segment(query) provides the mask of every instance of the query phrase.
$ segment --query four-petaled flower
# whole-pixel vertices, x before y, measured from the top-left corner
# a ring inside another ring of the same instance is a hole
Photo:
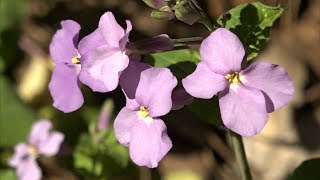
[[[133,60],[123,74],[125,82],[131,82],[130,84],[121,82],[127,86],[122,86],[127,98],[127,105],[120,111],[115,120],[114,125],[115,134],[120,143],[129,147],[130,156],[134,163],[138,165],[153,168],[158,166],[158,162],[163,158],[172,147],[172,143],[166,132],[166,126],[162,120],[158,118],[168,113],[172,107],[171,95],[174,88],[177,84],[177,80],[168,68],[152,68],[145,64]]]
[[[53,71],[51,79],[49,85],[49,90],[54,101],[53,106],[58,109],[66,113],[74,111],[81,107],[83,105],[84,99],[78,84],[78,76],[81,68],[80,61],[81,56],[77,49],[78,37],[80,29],[80,25],[76,22],[71,20],[65,20],[61,22],[62,28],[56,32],[53,38],[49,48],[50,54],[56,65]]]
[[[49,120],[40,120],[35,123],[32,127],[27,143],[20,143],[15,146],[15,150],[13,156],[9,160],[8,164],[16,169],[16,174],[20,180],[36,180],[41,179],[42,174],[40,169],[36,161],[37,157],[41,155],[48,156],[53,156],[57,154],[61,144],[64,138],[63,134],[59,132],[50,132],[52,125]]]
[[[114,15],[110,12],[106,12],[106,13],[102,15],[100,19],[98,28],[93,32],[82,39],[79,43],[79,50],[82,56],[81,61],[82,68],[79,77],[81,82],[89,86],[93,91],[102,92],[108,92],[114,90],[118,85],[119,81],[119,77],[122,71],[127,67],[129,62],[129,58],[126,51],[126,45],[128,41],[129,34],[132,29],[131,21],[127,20],[126,19],[127,29],[125,30],[119,25],[115,19]]]
[[[195,97],[209,99],[219,92],[219,103],[222,120],[225,126],[235,132],[243,136],[252,136],[258,134],[263,128],[267,122],[268,118],[268,113],[272,112],[286,105],[292,98],[294,90],[292,81],[284,69],[276,65],[263,62],[255,62],[245,69],[241,70],[241,64],[243,60],[245,53],[243,46],[237,36],[227,29],[219,28],[203,41],[200,47],[201,62],[197,66],[196,70],[182,81],[184,87],[188,93]]]

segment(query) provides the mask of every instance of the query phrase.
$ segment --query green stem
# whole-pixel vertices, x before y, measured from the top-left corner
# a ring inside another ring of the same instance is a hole
[[[204,39],[201,37],[190,37],[188,38],[183,38],[177,39],[173,39],[174,44],[179,43],[185,43],[190,42],[201,41]]]
[[[242,180],[251,180],[252,178],[250,171],[250,170],[246,156],[244,147],[243,143],[242,138],[241,136],[231,131],[229,131],[231,138],[234,150],[238,165],[239,165],[241,174]]]
[[[193,8],[194,6],[196,10],[201,14],[202,18],[200,22],[207,27],[207,29],[211,32],[215,30],[215,29],[210,19],[205,12],[201,7],[197,1],[195,0],[189,0],[189,4],[193,4]]]

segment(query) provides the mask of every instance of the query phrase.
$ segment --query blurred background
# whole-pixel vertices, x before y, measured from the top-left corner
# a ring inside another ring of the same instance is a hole
[[[50,79],[53,63],[48,52],[48,46],[55,31],[60,28],[60,21],[66,19],[73,19],[81,24],[80,38],[90,33],[97,27],[100,16],[107,11],[112,11],[115,15],[118,22],[125,28],[125,19],[130,19],[133,25],[133,30],[130,36],[131,41],[164,33],[168,34],[172,38],[179,38],[195,36],[207,37],[209,33],[203,25],[197,24],[191,26],[175,20],[167,21],[156,20],[150,17],[151,9],[140,0],[0,0],[0,161],[0,175],[8,169],[6,162],[12,151],[12,147],[18,142],[25,140],[33,121],[40,118],[47,118],[52,120],[56,128],[66,134],[66,139],[63,151],[57,159],[48,158],[41,160],[41,166],[44,172],[44,179],[84,179],[80,168],[73,164],[74,156],[70,155],[80,141],[80,135],[87,132],[89,122],[93,119],[97,119],[101,107],[105,99],[112,99],[114,103],[114,116],[124,106],[125,100],[120,89],[108,94],[92,93],[90,89],[84,86],[82,88],[85,98],[85,104],[81,109],[73,113],[65,114],[52,108],[52,100],[48,91],[48,83]],[[306,159],[320,157],[320,13],[320,0],[262,0],[264,4],[286,8],[284,15],[278,20],[271,32],[271,39],[263,53],[257,59],[282,65],[288,72],[294,81],[295,93],[293,101],[287,106],[271,114],[268,124],[260,134],[252,138],[244,138],[246,151],[254,178],[271,180],[286,179],[298,165]],[[134,179],[149,180],[154,179],[179,180],[240,179],[239,173],[228,137],[224,131],[202,121],[191,115],[185,116],[186,110],[182,109],[169,114],[164,118],[168,128],[168,133],[172,140],[174,145],[170,152],[161,162],[157,169],[140,168],[130,163],[125,166],[107,165],[112,172],[108,179]],[[213,20],[238,4],[253,1],[245,0],[197,0]],[[10,176],[0,176],[5,179]]]

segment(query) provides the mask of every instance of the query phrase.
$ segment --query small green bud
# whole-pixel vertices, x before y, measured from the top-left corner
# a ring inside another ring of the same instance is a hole
[[[170,20],[174,18],[174,15],[172,11],[166,11],[154,10],[153,12],[152,10],[151,17],[158,19],[165,20]]]
[[[188,4],[188,2],[181,0],[182,1],[177,1],[177,3],[174,8],[175,12],[175,14],[176,18],[185,23],[191,25],[198,21],[200,18],[200,14]]]

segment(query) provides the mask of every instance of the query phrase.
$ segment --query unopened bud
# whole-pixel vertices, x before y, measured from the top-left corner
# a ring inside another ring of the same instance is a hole
[[[126,47],[128,50],[130,54],[130,52],[133,54],[142,54],[149,53],[160,52],[170,50],[174,48],[174,43],[172,39],[167,35],[166,34],[163,34],[156,36],[149,38],[148,38],[133,42],[129,42]]]
[[[183,1],[177,1],[177,4],[175,6],[174,11],[175,9],[175,14],[176,18],[185,23],[189,25],[191,25],[198,21],[201,18],[199,13],[195,9],[191,8],[187,1],[181,0]]]
[[[110,119],[112,114],[113,108],[114,104],[113,106],[113,101],[110,99],[109,99],[105,101],[101,109],[99,117],[97,124],[97,129],[101,131],[102,130],[104,130],[108,128]]]
[[[143,0],[145,4],[146,4],[150,7],[155,9],[159,9],[158,10],[162,8],[163,7],[168,5],[166,1],[164,0]]]
[[[153,12],[152,10],[151,17],[154,18],[162,20],[170,20],[174,18],[174,13],[171,11],[166,11],[154,10]]]

